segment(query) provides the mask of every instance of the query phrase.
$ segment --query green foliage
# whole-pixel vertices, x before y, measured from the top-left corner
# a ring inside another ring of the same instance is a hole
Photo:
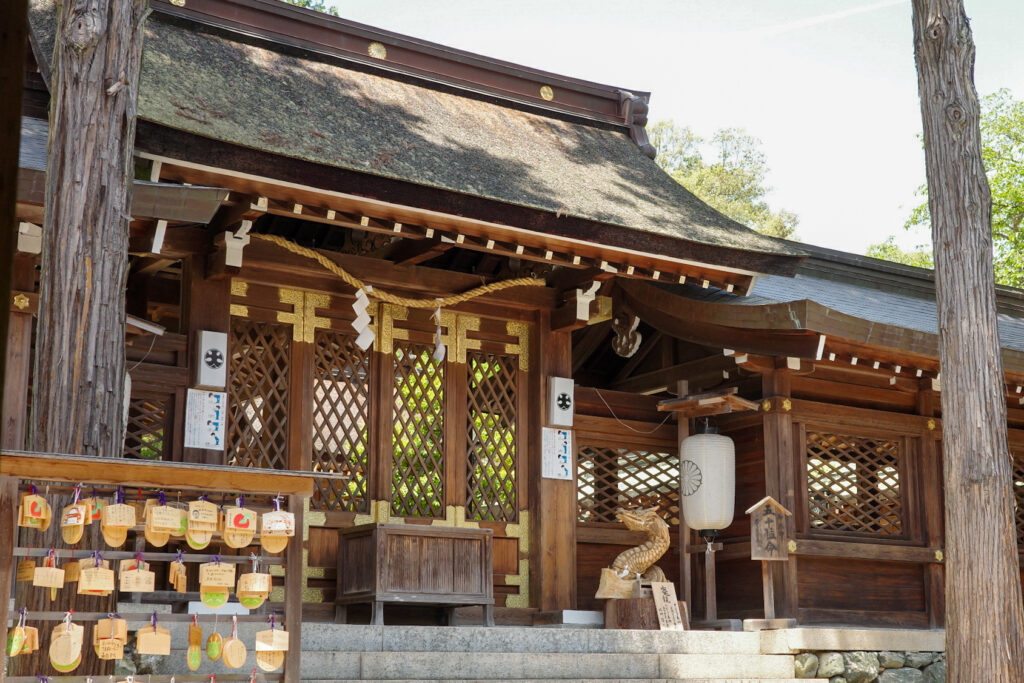
[[[773,211],[764,199],[771,188],[766,185],[768,169],[765,155],[760,149],[761,142],[738,128],[719,129],[708,142],[688,127],[681,126],[672,121],[662,121],[651,126],[648,131],[652,142],[658,149],[657,163],[678,182],[708,204],[733,219],[762,233],[776,237],[794,239],[798,218],[794,213],[785,210]]]
[[[305,8],[324,13],[330,14],[334,16],[340,16],[338,10],[334,7],[326,4],[325,0],[281,0],[284,2],[300,7]]]
[[[992,194],[992,223],[995,276],[998,283],[1024,288],[1024,101],[1015,99],[1009,89],[1001,89],[981,99],[981,117],[982,153]],[[917,192],[923,199],[922,203],[913,209],[905,225],[907,229],[923,227],[930,229],[930,217],[926,186],[921,186]]]
[[[905,251],[895,244],[895,236],[890,236],[884,242],[873,244],[866,251],[867,256],[892,262],[924,268],[933,269],[934,265],[931,250],[925,245],[919,245],[915,250]]]

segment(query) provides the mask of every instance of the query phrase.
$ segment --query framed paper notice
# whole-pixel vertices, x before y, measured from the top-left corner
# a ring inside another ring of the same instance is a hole
[[[568,480],[573,480],[572,435],[572,430],[568,429],[545,427],[542,434],[542,477],[551,479]]]
[[[215,450],[223,450],[225,430],[227,399],[226,393],[222,392],[188,389],[187,395],[185,429],[185,447]]]

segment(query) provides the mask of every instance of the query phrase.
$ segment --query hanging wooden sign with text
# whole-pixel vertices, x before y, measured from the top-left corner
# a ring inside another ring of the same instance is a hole
[[[666,630],[677,631],[686,629],[680,610],[673,582],[664,582],[652,582],[651,587],[656,609],[660,630]]]
[[[791,516],[790,512],[769,495],[746,511],[750,515],[751,541],[751,559],[765,561],[788,561],[788,545],[789,539],[787,531],[786,517]]]

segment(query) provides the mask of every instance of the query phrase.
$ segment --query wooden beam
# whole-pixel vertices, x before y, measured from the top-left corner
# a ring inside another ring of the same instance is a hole
[[[802,358],[814,358],[817,353],[819,334],[805,330],[784,329],[780,330],[746,327],[740,325],[751,313],[742,309],[761,307],[731,306],[717,305],[735,314],[734,320],[727,316],[721,319],[737,325],[733,327],[705,322],[691,310],[691,304],[699,303],[640,282],[621,279],[617,281],[617,289],[624,303],[646,323],[670,336],[706,346],[734,349],[747,352],[773,356],[790,356]],[[720,311],[720,317],[727,311]]]
[[[227,466],[200,465],[185,463],[120,459],[116,461],[116,467],[100,466],[99,458],[92,457],[3,450],[0,454],[0,474],[22,479],[58,481],[73,483],[84,482],[117,486],[193,490],[205,490],[242,491],[254,494],[311,496],[314,485],[311,473]]]
[[[591,356],[595,353],[598,348],[607,338],[611,331],[609,322],[604,322],[587,328],[582,332],[578,341],[573,345],[572,354],[572,370],[574,376]]]
[[[178,259],[164,258],[146,258],[139,259],[134,265],[132,271],[132,275],[147,276],[153,275],[162,271],[175,263]]]
[[[386,260],[322,251],[328,258],[368,284],[383,288],[393,288],[426,298],[444,296],[474,288],[482,284],[479,276],[418,266],[398,266]],[[330,291],[342,286],[342,281],[311,259],[293,254],[267,242],[255,240],[245,249],[245,256],[239,276],[252,282],[266,276],[269,283],[278,287],[281,275],[309,278],[310,283],[319,281],[320,288]],[[500,302],[504,305],[520,308],[555,308],[557,294],[549,287],[519,287],[481,296],[480,301]],[[223,262],[223,246],[216,253]]]
[[[715,355],[693,360],[633,376],[611,384],[609,388],[619,391],[638,393],[657,393],[669,390],[680,380],[693,381],[695,377],[711,373],[720,375],[721,371],[733,368],[737,365],[733,358]]]
[[[677,412],[681,418],[685,417],[692,418],[735,412],[756,411],[759,407],[757,403],[738,396],[736,387],[731,387],[727,389],[688,395],[659,402],[658,411]]]
[[[253,219],[258,218],[263,212],[252,208],[259,198],[254,194],[233,193],[230,199],[230,203],[222,205],[209,223],[209,228],[213,231],[233,230],[245,218]]]
[[[385,257],[388,260],[397,265],[414,265],[428,261],[444,253],[456,245],[442,241],[438,239],[403,239],[392,246]]]

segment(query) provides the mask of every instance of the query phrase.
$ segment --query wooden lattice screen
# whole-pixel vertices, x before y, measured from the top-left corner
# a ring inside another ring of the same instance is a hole
[[[391,512],[397,516],[444,517],[444,384],[445,364],[432,359],[433,345],[396,340],[393,352],[394,383],[393,400],[393,460]]]
[[[293,327],[288,325],[232,318],[229,342],[228,422],[226,458],[227,464],[250,467],[286,469],[288,464],[288,412],[290,353]]]
[[[135,397],[130,400],[125,438],[124,457],[154,460],[162,460],[169,451],[166,439],[170,432],[169,425],[169,410],[170,398],[147,398]]]
[[[678,453],[662,450],[580,444],[577,449],[577,484],[578,518],[580,522],[614,523],[616,509],[632,507],[657,507],[661,515],[669,524],[679,525],[678,466]]]
[[[893,536],[900,536],[903,532],[903,504],[900,487],[900,474],[904,449],[903,440],[899,438],[845,435],[831,432],[807,430],[805,441],[809,522],[811,529]]]
[[[370,506],[367,493],[370,404],[370,369],[369,354],[355,345],[353,336],[322,329],[316,331],[314,342],[312,470],[325,475],[316,479],[316,489],[310,505],[315,509],[366,512]]]
[[[503,522],[514,522],[517,516],[516,483],[516,424],[518,357],[473,351],[467,355],[467,516],[473,519]]]
[[[1024,450],[1012,452],[1012,464],[1013,490],[1016,504],[1015,509],[1015,515],[1018,547],[1024,548]]]

